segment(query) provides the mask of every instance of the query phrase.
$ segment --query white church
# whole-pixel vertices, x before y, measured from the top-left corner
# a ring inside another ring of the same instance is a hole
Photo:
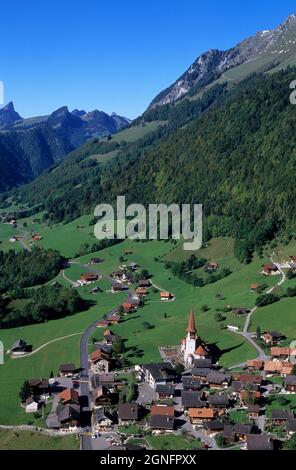
[[[197,334],[195,323],[195,318],[194,313],[192,310],[189,315],[189,319],[188,324],[186,331],[187,334],[185,338],[181,340],[181,351],[184,356],[184,363],[187,365],[193,365],[194,360],[199,359],[206,359],[210,357],[210,353],[207,346]]]

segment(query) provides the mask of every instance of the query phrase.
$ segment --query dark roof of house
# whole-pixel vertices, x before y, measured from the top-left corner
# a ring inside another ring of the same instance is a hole
[[[247,409],[249,413],[259,413],[260,411],[260,406],[255,404],[252,404],[248,405]]]
[[[80,417],[80,406],[78,405],[65,405],[61,410],[58,415],[59,421],[62,422],[71,419],[79,421]]]
[[[106,419],[110,419],[112,421],[110,417],[106,414],[105,413],[104,409],[102,408],[96,409],[96,413],[95,411],[96,416],[96,420],[98,423]]]
[[[62,372],[74,372],[76,369],[75,365],[73,364],[75,363],[69,363],[65,364],[61,364],[59,367],[59,371]]]
[[[199,392],[193,391],[184,391],[184,390],[181,392],[182,404],[185,408],[203,408],[207,405],[206,404],[205,402],[201,400],[201,395]]]
[[[296,376],[294,375],[290,375],[285,378],[285,385],[296,386]]]
[[[18,339],[11,347],[12,352],[15,349],[21,348],[25,348],[27,345],[27,344],[24,340],[20,339]]]
[[[41,389],[47,389],[49,386],[49,380],[45,378],[42,378],[40,382],[39,387]]]
[[[216,420],[215,421],[205,422],[204,424],[204,428],[210,431],[214,431],[215,430],[219,431],[223,431],[223,430],[225,426],[225,422],[220,421]]]
[[[177,373],[174,369],[171,363],[165,362],[161,363],[156,363],[146,364],[142,366],[143,368],[148,370],[152,376],[155,381],[169,380],[173,380],[177,375]]]
[[[31,387],[35,387],[39,386],[41,382],[40,379],[34,378],[30,379],[29,380],[29,384]]]
[[[232,438],[236,435],[238,434],[243,435],[251,434],[252,430],[252,426],[251,425],[241,424],[237,424],[233,425],[225,425],[224,428],[222,435],[223,438]]]
[[[107,388],[108,386],[110,387],[114,386],[115,382],[115,376],[114,372],[108,372],[110,373],[106,373],[94,374],[92,377],[92,384],[94,388],[96,388],[101,385],[105,385]]]
[[[113,335],[104,335],[104,339],[105,341],[113,343],[115,340],[115,336]]]
[[[123,288],[122,284],[116,282],[112,282],[112,289],[115,290],[122,290]]]
[[[112,345],[108,345],[104,343],[98,342],[97,342],[93,345],[95,346],[95,350],[99,350],[100,349],[106,353],[109,354],[113,353],[112,352]]]
[[[243,307],[239,307],[235,309],[235,312],[239,314],[243,314],[251,312],[250,311],[250,309]]]
[[[156,392],[160,394],[173,395],[175,394],[175,385],[171,384],[157,384],[156,387]]]
[[[240,381],[245,384],[247,383],[248,384],[250,383],[261,384],[262,380],[262,377],[258,375],[248,374],[240,374],[238,375],[239,381]]]
[[[246,384],[245,384],[240,381],[233,381],[231,385],[227,390],[231,393],[238,393],[245,389],[246,388]],[[258,384],[248,383],[247,386],[248,390],[251,391],[257,391],[259,387]]]
[[[244,387],[244,384],[242,382],[238,381],[233,381],[230,387],[227,389],[229,393],[238,393],[242,391]]]
[[[138,287],[149,287],[151,286],[151,282],[148,278],[148,280],[139,280],[138,283]]]
[[[273,410],[272,411],[272,419],[275,420],[289,420],[294,419],[294,415],[292,411],[285,409],[275,409]]]
[[[139,418],[139,407],[138,403],[120,403],[118,406],[118,415],[119,419],[126,420],[138,420]]]
[[[266,334],[271,336],[273,338],[278,338],[282,337],[282,334],[280,332],[274,331],[267,331],[263,334],[266,335]]]
[[[32,397],[28,397],[25,402],[27,406],[28,405],[33,403],[37,403],[38,405],[38,402],[31,396]]]
[[[192,374],[193,376],[202,377],[207,377],[210,372],[212,372],[212,369],[210,368],[196,368],[196,367],[192,369]]]
[[[247,436],[247,448],[249,451],[268,450],[273,450],[273,442],[270,437],[266,434],[252,434]]]
[[[226,395],[218,394],[212,394],[214,395],[209,395],[208,400],[209,404],[212,406],[229,406],[229,399]]]
[[[174,417],[161,415],[152,415],[151,418],[151,427],[155,429],[159,429],[172,430],[174,429],[175,419]]]
[[[198,359],[194,360],[194,367],[199,369],[200,368],[212,368],[212,360],[210,359]]]
[[[114,276],[123,276],[125,274],[124,271],[115,271],[111,274]]]
[[[189,376],[183,376],[182,379],[183,388],[186,389],[192,389],[192,388],[196,389],[200,389],[205,385],[198,379],[196,379]]]
[[[222,372],[215,371],[211,371],[207,376],[207,379],[209,383],[219,384],[224,382],[228,382],[231,380],[231,376],[229,375],[227,375]]]
[[[105,399],[109,399],[111,394],[109,388],[103,385],[99,385],[98,387],[94,389],[92,393],[95,400],[102,398]]]

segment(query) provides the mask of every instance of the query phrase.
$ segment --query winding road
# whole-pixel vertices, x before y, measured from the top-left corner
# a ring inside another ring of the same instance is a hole
[[[98,321],[98,319],[86,329],[81,339],[80,346],[80,366],[82,370],[81,376],[80,389],[80,394],[83,396],[87,396],[89,405],[91,408],[92,401],[92,397],[90,385],[90,376],[88,356],[88,349],[89,341],[91,337],[96,330]],[[83,429],[81,445],[81,450],[92,450],[92,430],[90,424]],[[75,264],[87,269],[110,281],[114,281],[112,278],[103,274],[99,271],[92,267],[87,264],[83,264],[76,261],[70,261],[69,264]],[[118,311],[119,306],[116,306],[111,310],[107,313],[104,314],[102,318],[107,320]],[[128,300],[132,299],[135,296],[133,290],[129,289],[127,290],[128,296]]]
[[[81,335],[83,333],[81,332],[77,333],[70,334],[62,337],[61,337],[54,339],[38,347],[34,350],[28,353],[17,356],[14,356],[13,359],[19,359],[27,357],[32,355],[36,353],[45,347],[55,342],[63,340],[73,336]]]
[[[264,350],[259,346],[253,338],[255,333],[248,332],[249,328],[253,314],[257,311],[258,307],[256,306],[248,314],[245,322],[244,327],[242,332],[237,331],[233,331],[234,333],[239,335],[243,337],[247,341],[257,350],[259,355],[256,359],[265,361],[270,357],[266,355]],[[272,293],[276,288],[281,286],[286,280],[286,275],[283,269],[281,264],[274,262],[272,258],[271,261],[274,265],[276,265],[281,275],[281,280],[276,284],[267,290],[266,294]],[[240,367],[244,367],[247,363],[241,363],[230,367],[229,366],[228,370],[234,369]]]

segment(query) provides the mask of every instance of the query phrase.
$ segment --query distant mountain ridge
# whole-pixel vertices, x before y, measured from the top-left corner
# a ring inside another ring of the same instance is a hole
[[[67,106],[63,106],[49,115],[23,119],[15,110],[13,103],[11,102],[0,109],[0,191],[6,191],[17,185],[29,182],[51,166],[62,160],[70,152],[83,144],[89,139],[95,137],[99,138],[116,132],[129,125],[130,120],[124,117],[119,116],[114,113],[110,116],[105,112],[97,110],[90,112],[75,110],[71,113]]]
[[[295,233],[296,217],[295,206],[296,192],[294,176],[296,158],[295,109],[289,101],[289,85],[295,78],[296,67],[271,74],[259,74],[248,78],[229,90],[224,85],[220,86],[219,98],[212,101],[205,94],[193,103],[203,102],[202,111],[187,124],[176,114],[177,126],[165,126],[135,141],[119,141],[115,139],[89,142],[73,152],[57,167],[44,173],[30,184],[14,191],[13,204],[25,203],[30,207],[37,207],[45,212],[44,219],[56,222],[69,222],[84,214],[93,212],[99,200],[116,205],[117,194],[125,194],[127,204],[139,201],[147,207],[150,203],[177,204],[203,204],[205,237],[230,236],[236,239],[236,252],[239,259],[248,261],[255,247],[259,255],[265,242],[273,239],[278,234],[291,240]],[[118,154],[104,165],[100,165],[99,154],[102,158],[114,151]],[[179,107],[185,112],[180,104],[174,108],[175,113]]]
[[[280,64],[296,58],[296,15],[292,14],[286,20],[273,30],[267,30],[259,32],[253,36],[244,40],[234,47],[226,51],[221,51],[216,49],[212,49],[204,53],[197,58],[184,74],[180,77],[170,86],[157,95],[151,103],[148,109],[173,103],[182,98],[190,94],[197,92],[223,76],[223,74],[230,70],[249,65],[252,72],[274,64],[276,66]],[[245,73],[245,69],[237,71]]]
[[[0,127],[6,126],[14,123],[19,120],[20,120],[24,119],[15,111],[14,107],[13,102],[9,102],[7,105],[0,109]]]

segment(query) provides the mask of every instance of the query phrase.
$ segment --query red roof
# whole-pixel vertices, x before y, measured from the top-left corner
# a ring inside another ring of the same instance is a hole
[[[133,305],[133,304],[129,302],[126,302],[122,304],[122,309],[123,307],[124,311],[128,311],[132,310],[134,306]]]
[[[69,388],[59,393],[59,399],[64,402],[73,401],[78,403],[79,401],[79,395],[77,391],[72,389],[69,389]]]
[[[162,292],[164,291],[160,292],[160,297],[163,298],[171,298],[172,296],[173,295],[169,292]]]
[[[263,269],[266,271],[277,271],[278,269],[276,265],[272,264],[267,264],[263,266]]]
[[[81,276],[81,280],[83,280],[87,282],[89,281],[93,281],[98,280],[98,275],[93,273],[86,273]]]
[[[145,288],[139,287],[135,290],[136,294],[140,295],[144,295],[147,294],[147,289]]]
[[[101,320],[97,323],[97,327],[104,327],[109,326],[109,321],[105,320]]]
[[[214,410],[211,408],[189,408],[188,413],[189,418],[195,419],[193,418],[206,419],[213,419],[214,417]]]
[[[93,362],[96,362],[100,360],[109,360],[109,354],[106,353],[100,349],[97,350],[91,353],[90,357]]]
[[[208,354],[204,347],[202,347],[201,345],[199,346],[198,347],[194,353],[194,355],[205,356]]]
[[[151,408],[151,416],[156,416],[154,415],[163,416],[169,416],[174,417],[175,413],[174,407],[173,406],[161,405],[153,405]]]
[[[263,381],[262,380],[261,376],[249,374],[239,374],[237,377],[239,381],[243,382],[244,383],[248,383],[259,384]]]
[[[113,334],[112,330],[109,329],[104,331],[104,336],[114,336],[114,332]]]
[[[187,333],[196,333],[195,320],[194,316],[194,312],[192,310],[189,315],[189,319],[187,329],[186,328]]]
[[[258,284],[252,284],[250,287],[251,290],[257,290],[259,286]]]
[[[262,368],[264,363],[262,362],[264,361],[260,360],[254,359],[256,360],[251,360],[247,361],[247,365],[248,367],[252,367],[257,369],[261,369]]]

